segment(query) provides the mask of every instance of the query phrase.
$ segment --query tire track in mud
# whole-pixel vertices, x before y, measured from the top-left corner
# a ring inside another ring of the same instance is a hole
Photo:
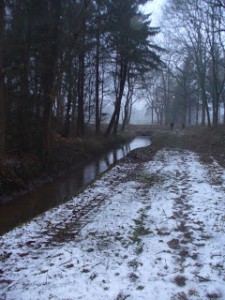
[[[83,206],[79,206],[75,207],[72,211],[71,218],[64,224],[63,225],[60,223],[48,229],[48,235],[50,235],[50,238],[47,243],[55,244],[68,242],[74,240],[79,233],[82,228],[90,221],[90,215],[91,211],[92,213],[102,205],[106,198],[106,195],[102,194],[98,194],[90,203],[88,203]]]
[[[50,244],[54,245],[55,244],[68,242],[73,241],[78,237],[81,230],[85,226],[90,222],[92,218],[102,206],[109,197],[109,193],[116,193],[115,189],[118,184],[125,180],[126,181],[130,174],[134,172],[133,168],[128,168],[122,173],[111,176],[112,181],[104,181],[104,193],[98,193],[93,197],[89,198],[87,194],[87,198],[83,197],[83,201],[79,204],[74,206],[67,204],[66,207],[71,211],[69,219],[64,222],[66,223],[50,224],[46,229],[46,235],[50,237],[47,241],[46,245]]]

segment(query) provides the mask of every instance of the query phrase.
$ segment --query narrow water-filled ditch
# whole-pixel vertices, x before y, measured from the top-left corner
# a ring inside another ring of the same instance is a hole
[[[108,169],[113,164],[114,164],[124,157],[132,150],[150,145],[150,138],[147,136],[141,136],[133,139],[131,142],[119,147],[119,148],[108,151],[90,162],[70,172],[65,176],[43,185],[34,191],[28,193],[6,203],[0,204],[0,235],[10,230],[16,226],[29,220],[53,207],[65,202],[75,195],[78,191]]]

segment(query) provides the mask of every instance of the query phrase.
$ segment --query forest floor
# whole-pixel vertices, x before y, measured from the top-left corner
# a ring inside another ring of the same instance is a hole
[[[210,131],[207,137],[195,131],[187,134],[180,132],[170,133],[159,133],[153,136],[153,145],[132,151],[128,156],[71,200],[0,237],[0,300],[44,299],[127,300],[192,300],[225,299],[225,178],[223,142],[223,129],[220,138]]]

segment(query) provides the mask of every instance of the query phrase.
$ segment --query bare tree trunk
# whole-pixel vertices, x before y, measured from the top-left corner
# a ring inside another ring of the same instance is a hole
[[[4,86],[3,67],[2,57],[3,47],[3,41],[4,23],[4,0],[0,1],[0,155],[4,154],[5,150],[5,114],[4,95],[4,90],[3,86]]]
[[[32,144],[36,138],[32,132],[33,128],[32,120],[31,115],[31,100],[29,86],[29,72],[31,40],[31,35],[30,31],[31,27],[30,22],[31,24],[31,16],[29,13],[28,20],[28,25],[25,32],[23,41],[24,45],[23,51],[23,55],[21,63],[22,66],[20,74],[21,97],[20,102],[21,103],[19,111],[19,135],[18,139],[19,141],[20,149],[29,149]]]
[[[202,101],[202,117],[201,122],[202,126],[205,126],[205,121],[206,123],[205,118],[206,120],[205,115],[206,115],[205,112],[206,114],[205,103],[206,102]]]
[[[119,121],[121,106],[122,99],[125,85],[127,73],[127,62],[121,61],[120,64],[120,73],[119,80],[120,82],[119,87],[119,91],[118,96],[116,99],[114,111],[107,129],[105,133],[105,137],[109,136],[113,128],[113,133],[116,134],[117,132]]]
[[[216,59],[216,50],[215,31],[215,21],[214,17],[215,12],[214,10],[214,6],[212,6],[211,21],[211,45],[210,44],[211,48],[210,51],[212,63],[212,88],[213,116],[213,125],[216,126],[218,125],[218,116],[219,102],[218,83],[218,78],[217,73],[218,71]]]
[[[199,94],[198,96],[196,108],[196,117],[195,124],[198,125],[199,123]]]
[[[124,131],[126,126],[127,125],[128,125],[130,120],[132,107],[132,99],[134,91],[134,81],[130,81],[132,80],[129,75],[129,71],[127,80],[128,84],[128,89],[126,97],[126,101],[124,109],[124,117],[122,125],[121,131]]]
[[[223,114],[223,123],[225,126],[225,102],[224,104],[224,108],[223,111],[224,109]]]
[[[129,117],[129,113],[130,99],[128,94],[126,100],[126,101],[124,109],[124,116],[122,126],[121,131],[124,131],[125,129],[125,127],[128,123]],[[129,95],[129,92],[128,93]]]
[[[170,86],[169,82],[166,82],[166,80],[164,72],[162,72],[163,93],[164,95],[163,94],[164,106],[164,114],[165,118],[164,122],[166,126],[167,125],[169,124],[170,113],[169,115],[169,94]],[[161,120],[160,122],[162,125],[163,121],[163,117],[161,117]],[[166,84],[168,84],[168,87],[166,87]]]
[[[72,79],[70,78],[69,88],[67,100],[66,112],[64,124],[62,132],[62,135],[66,138],[68,138],[70,129],[70,114],[72,103]]]
[[[52,29],[49,24],[49,27],[45,29],[48,30],[48,41],[46,41],[46,47],[45,52],[43,55],[43,70],[42,81],[44,97],[43,114],[41,137],[41,152],[42,160],[45,162],[48,158],[50,151],[50,147],[51,143],[50,140],[51,118],[52,108],[54,101],[53,97],[54,97],[53,89],[54,87],[54,77],[57,58],[58,52],[58,40],[59,28],[61,5],[61,0],[51,0],[50,4],[53,21]],[[48,23],[47,21],[50,16],[50,10],[46,14],[46,23]]]
[[[206,92],[205,81],[203,78],[200,78],[201,97],[202,103],[202,125],[205,126],[205,116],[207,116],[207,120],[208,126],[211,126],[211,120],[210,116],[208,103],[207,98]]]
[[[79,136],[83,136],[84,134],[84,51],[81,52],[79,56],[79,62],[78,85],[77,89],[78,93],[78,108],[77,127],[77,135]]]
[[[100,48],[100,34],[98,28],[97,30],[96,48],[96,74],[95,91],[95,127],[95,131],[96,135],[99,135],[100,131],[100,113],[99,96],[99,87],[100,83],[99,76],[99,65],[100,61],[99,56]]]
[[[192,110],[191,101],[189,97],[188,106],[188,122],[190,126],[192,123]]]

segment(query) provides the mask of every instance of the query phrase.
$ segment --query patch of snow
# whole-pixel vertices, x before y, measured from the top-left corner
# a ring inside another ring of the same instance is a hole
[[[127,299],[131,300],[200,299],[225,299],[225,215],[224,211],[225,199],[225,171],[214,161],[206,165],[201,162],[196,154],[186,151],[170,151],[162,150],[157,153],[152,161],[140,164],[130,163],[120,163],[84,191],[80,195],[6,234],[0,238],[0,299],[33,299],[51,299],[120,300]]]

